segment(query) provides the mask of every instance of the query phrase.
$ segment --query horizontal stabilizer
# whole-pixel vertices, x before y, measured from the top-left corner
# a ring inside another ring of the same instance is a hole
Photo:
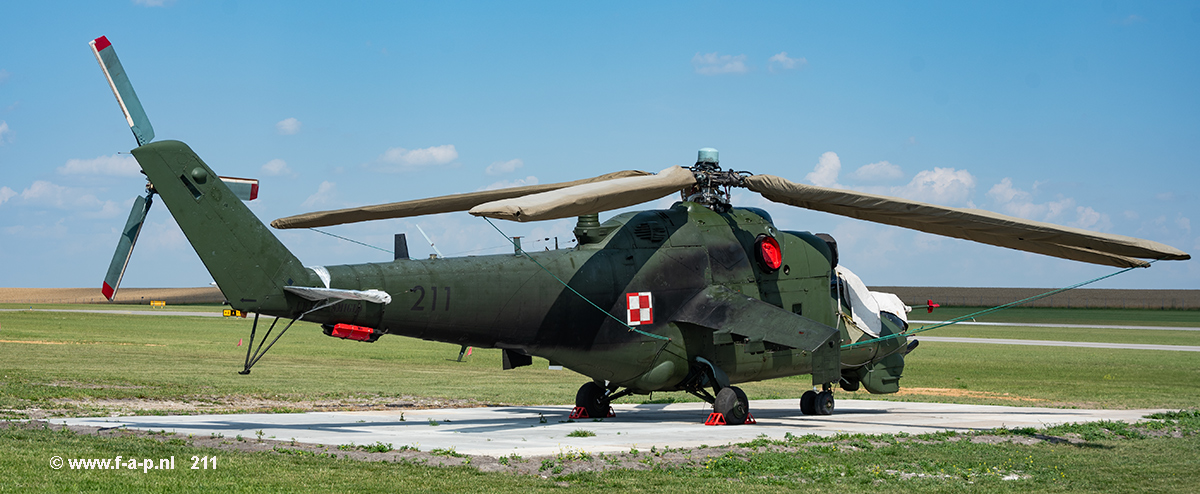
[[[341,289],[286,286],[284,290],[295,294],[305,299],[314,301],[334,299],[343,300],[362,300],[375,303],[384,304],[389,304],[391,301],[391,297],[388,293],[374,289],[362,291]]]
[[[256,179],[250,179],[220,176],[220,178],[238,198],[244,201],[251,201],[257,198],[259,189],[259,181]]]
[[[91,49],[102,69],[129,126],[134,134],[139,146],[145,145],[154,139],[154,131],[134,90],[111,44],[104,35],[90,42]]]

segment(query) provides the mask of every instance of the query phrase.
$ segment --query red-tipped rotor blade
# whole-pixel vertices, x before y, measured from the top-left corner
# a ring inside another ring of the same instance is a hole
[[[123,230],[117,247],[111,262],[102,287],[102,292],[109,301],[113,300],[128,263],[134,246],[152,202],[152,196],[148,195],[147,197],[138,196],[135,200],[133,207]]]

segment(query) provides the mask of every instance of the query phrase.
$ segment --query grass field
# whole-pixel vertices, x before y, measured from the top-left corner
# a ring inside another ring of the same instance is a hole
[[[11,418],[49,413],[74,415],[134,411],[187,411],[186,403],[201,409],[306,409],[308,402],[398,401],[407,396],[497,404],[568,404],[585,378],[568,370],[548,370],[544,359],[529,367],[502,372],[499,350],[477,350],[462,363],[455,362],[458,346],[389,336],[369,344],[325,337],[315,324],[297,323],[248,376],[237,375],[245,352],[250,320],[199,317],[15,311],[0,313],[0,364],[4,376],[0,394],[0,407]],[[1117,408],[1188,407],[1200,402],[1200,359],[1190,352],[1033,347],[927,342],[909,357],[901,396],[846,393],[844,397],[1006,404],[1084,406]],[[956,326],[932,331],[931,335],[1155,343],[1200,345],[1200,331],[1180,331]],[[1015,309],[1006,316],[1029,319],[1046,310],[1051,321],[1069,320],[1081,324],[1107,324],[1116,318],[1126,322],[1192,324],[1193,312],[1143,311],[1139,320],[1104,310],[1050,309]],[[808,386],[808,376],[802,376],[743,385],[751,398],[797,398]],[[649,399],[688,401],[694,399],[683,393],[662,393]],[[190,307],[194,311],[218,311],[221,307]],[[179,403],[173,409],[154,402],[166,400]],[[646,401],[636,395],[624,401]]]
[[[813,483],[832,493],[882,486],[888,491],[941,491],[968,487],[988,491],[1120,491],[1132,489],[1184,493],[1200,479],[1190,466],[1200,461],[1200,444],[1191,425],[1176,437],[1122,436],[1093,431],[1091,439],[1082,444],[974,444],[969,441],[933,441],[893,444],[879,438],[806,447],[801,456],[783,444],[692,467],[662,466],[645,471],[621,470],[541,478],[482,473],[470,468],[450,469],[288,455],[201,450],[182,441],[100,437],[11,427],[0,435],[0,490],[25,490],[38,485],[54,491],[126,490],[335,491],[459,490],[536,491],[560,488],[559,482],[586,489],[613,487],[625,490],[756,491]],[[248,376],[239,376],[250,320],[195,317],[13,311],[0,313],[0,404],[4,419],[119,413],[185,413],[244,410],[310,410],[328,406],[381,406],[388,403],[427,403],[434,406],[479,404],[568,404],[585,378],[568,370],[548,370],[544,359],[517,370],[503,371],[497,350],[478,350],[458,364],[458,346],[387,336],[372,344],[328,338],[313,324],[297,323]],[[1146,351],[988,345],[927,342],[909,357],[900,395],[838,394],[842,398],[940,401],[1015,405],[1193,409],[1200,400],[1200,361],[1193,352]],[[1013,322],[1012,327],[955,327],[932,331],[931,335],[1157,343],[1200,345],[1200,332],[1020,327],[1020,323],[1118,324],[1200,326],[1200,312],[1055,309],[1012,309],[986,320]],[[221,454],[229,468],[209,473],[185,472],[54,472],[44,465],[49,456],[67,451],[76,456],[186,457]],[[797,398],[810,385],[807,376],[744,385],[751,398]],[[688,400],[688,394],[674,393],[625,398],[625,402]],[[1026,476],[1017,483],[980,471],[999,466]],[[905,480],[886,470],[924,474]],[[169,309],[217,312],[220,306]],[[951,310],[932,314],[948,319]]]

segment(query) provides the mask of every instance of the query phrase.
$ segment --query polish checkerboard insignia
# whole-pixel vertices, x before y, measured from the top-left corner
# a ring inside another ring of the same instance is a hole
[[[653,317],[652,296],[651,292],[626,293],[628,310],[627,313],[627,323],[631,326],[653,324]]]

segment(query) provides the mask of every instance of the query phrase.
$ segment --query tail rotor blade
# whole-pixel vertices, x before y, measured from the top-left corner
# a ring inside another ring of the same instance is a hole
[[[139,234],[152,202],[152,194],[148,194],[146,197],[138,196],[135,200],[133,207],[124,228],[104,281],[102,292],[109,301],[113,300],[122,278]]]
[[[139,146],[145,145],[154,139],[154,131],[146,114],[111,44],[104,35],[89,42],[92,51],[100,65],[129,126],[134,134]]]

